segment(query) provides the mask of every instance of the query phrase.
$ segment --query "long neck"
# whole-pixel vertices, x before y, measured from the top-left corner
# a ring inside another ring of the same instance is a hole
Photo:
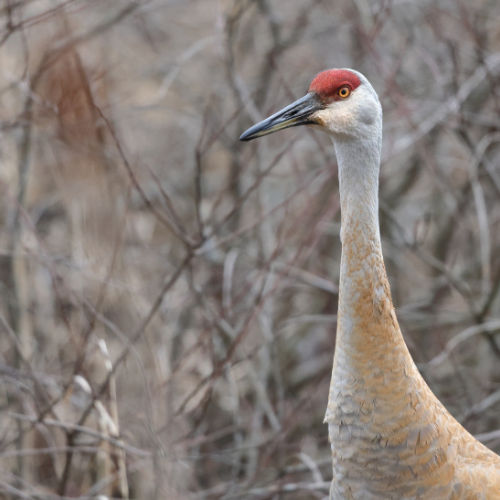
[[[341,232],[342,250],[340,282],[338,341],[337,347],[346,342],[354,347],[360,343],[364,344],[373,331],[369,326],[377,322],[379,308],[392,306],[382,255],[378,215],[378,188],[380,157],[380,141],[365,142],[359,141],[335,141],[335,148],[339,166],[339,174],[341,209]]]
[[[364,379],[369,385],[375,373],[394,374],[394,364],[402,367],[413,364],[400,332],[394,312],[382,254],[378,216],[378,185],[380,158],[380,138],[375,138],[372,142],[354,141],[335,141],[335,148],[339,166],[341,209],[341,232],[342,250],[336,350],[334,365],[334,378],[338,379],[332,382],[332,390],[340,389],[346,379]]]

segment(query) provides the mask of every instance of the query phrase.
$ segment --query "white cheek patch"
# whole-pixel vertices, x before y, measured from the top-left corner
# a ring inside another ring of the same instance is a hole
[[[339,109],[335,104],[333,107],[321,110],[315,113],[310,117],[321,125],[329,129],[333,132],[342,133],[350,130],[356,123],[355,116],[352,110],[344,107]]]
[[[335,120],[338,125],[339,129],[344,130],[349,130],[355,123],[355,118],[354,114],[352,110],[345,109],[340,111],[340,112],[336,114]]]

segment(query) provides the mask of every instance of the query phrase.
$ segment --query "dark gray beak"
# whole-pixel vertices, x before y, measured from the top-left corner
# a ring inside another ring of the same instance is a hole
[[[316,123],[310,118],[314,112],[319,110],[323,107],[317,95],[311,92],[286,107],[280,111],[251,127],[240,136],[240,140],[247,141],[287,128],[295,126]]]

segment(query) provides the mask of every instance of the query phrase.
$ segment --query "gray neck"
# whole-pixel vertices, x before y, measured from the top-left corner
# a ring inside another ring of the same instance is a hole
[[[355,231],[358,236],[363,236],[380,247],[380,239],[378,213],[378,195],[380,160],[380,137],[373,140],[343,139],[335,139],[334,143],[339,169],[339,177],[342,227],[341,238],[343,245],[349,244],[349,234]]]

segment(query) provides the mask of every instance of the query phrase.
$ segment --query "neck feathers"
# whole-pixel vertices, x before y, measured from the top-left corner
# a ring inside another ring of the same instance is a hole
[[[335,141],[335,147],[339,165],[339,173],[342,225],[341,230],[342,250],[338,320],[338,333],[336,361],[340,361],[340,356],[346,356],[352,369],[357,362],[362,366],[356,367],[354,371],[365,370],[376,351],[380,351],[381,356],[395,343],[404,345],[393,310],[391,297],[383,260],[379,228],[378,211],[378,187],[380,152],[379,142],[368,142],[356,141]]]

